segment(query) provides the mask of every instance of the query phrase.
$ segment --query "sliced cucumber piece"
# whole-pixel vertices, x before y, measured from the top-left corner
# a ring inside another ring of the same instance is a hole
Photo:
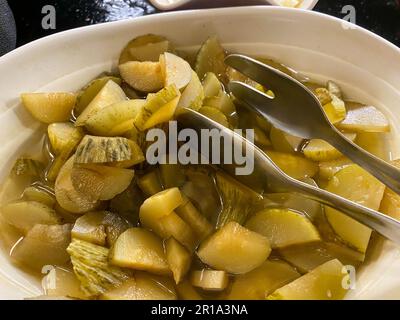
[[[225,76],[226,68],[224,61],[226,54],[219,41],[216,36],[212,36],[205,41],[202,45],[197,55],[195,69],[200,79],[204,79],[203,78],[207,72],[212,72],[216,75],[221,79]]]
[[[172,237],[167,240],[165,244],[166,256],[168,263],[170,269],[171,269],[176,284],[179,284],[186,275],[189,270],[191,265],[192,255],[185,248],[185,247]]]
[[[160,90],[164,85],[164,79],[162,67],[160,62],[153,62],[147,61],[143,62],[135,61],[130,61],[118,66],[122,79],[127,83],[134,89],[143,92],[155,92]]]
[[[164,85],[165,87],[173,85],[177,87],[180,90],[184,89],[190,82],[192,78],[192,74],[193,72],[188,62],[174,54],[166,52],[160,57],[160,62],[162,70],[162,73],[164,77]]]
[[[229,282],[228,274],[224,271],[221,271],[204,269],[199,271],[192,271],[190,278],[190,281],[193,286],[209,291],[222,291],[228,286]]]
[[[199,78],[196,73],[192,70],[192,76],[190,82],[184,90],[182,94],[178,104],[178,108],[189,108],[195,110],[199,110],[203,104],[204,96],[203,86],[202,85]]]

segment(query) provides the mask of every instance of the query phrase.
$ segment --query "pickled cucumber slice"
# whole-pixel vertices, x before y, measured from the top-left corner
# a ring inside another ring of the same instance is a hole
[[[192,256],[178,241],[173,238],[170,238],[165,242],[166,256],[170,270],[171,269],[176,284],[179,284],[185,276],[189,270],[191,264]]]
[[[224,91],[220,91],[220,93],[216,96],[206,98],[203,103],[204,106],[211,107],[215,108],[219,110],[227,117],[233,116],[231,115],[236,112],[236,108],[233,102],[231,97],[226,93]]]
[[[38,271],[42,271],[42,267],[51,265],[64,266],[70,260],[66,250],[70,242],[70,235],[71,225],[67,224],[63,225],[46,225],[36,224],[25,236],[25,237],[14,246],[10,254],[13,259],[19,263]]]
[[[182,94],[178,104],[178,108],[189,108],[195,110],[199,110],[203,104],[204,96],[203,86],[202,85],[199,78],[193,70],[190,82],[184,90]]]
[[[50,144],[52,149],[56,155],[62,154],[67,158],[68,158],[84,136],[84,131],[80,128],[75,127],[72,123],[68,122],[61,123],[53,123],[49,125],[47,130]]]
[[[101,137],[86,135],[78,146],[76,152],[75,159],[75,163],[81,164],[90,163],[110,163],[128,161],[132,161],[131,165],[142,162],[144,159],[143,153],[137,144],[131,140],[120,137]]]
[[[212,120],[228,128],[230,127],[229,121],[228,120],[226,116],[218,109],[213,107],[203,106],[197,111],[199,112],[207,117]]]
[[[145,104],[145,100],[141,99],[136,99],[134,100],[122,101],[99,110],[88,119],[85,124],[86,129],[93,135],[106,136],[120,136],[133,128],[134,128],[134,120],[137,115]]]
[[[241,274],[246,273],[260,266],[268,257],[271,251],[270,245],[268,239],[261,235],[243,227],[237,223],[232,221],[225,225],[201,244],[197,253],[202,262],[218,270],[224,270],[230,273],[237,274]]]
[[[313,270],[307,274],[279,289],[266,298],[270,300],[338,300],[343,299],[346,294],[347,290],[343,288],[342,282],[346,273],[343,273],[343,265],[336,259],[327,262]]]
[[[332,94],[341,99],[342,99],[342,93],[341,89],[339,85],[333,81],[329,80],[326,85],[327,88],[330,94]]]
[[[79,116],[90,103],[97,95],[106,84],[110,80],[114,81],[116,84],[121,85],[121,79],[117,77],[111,76],[105,76],[100,78],[99,78],[92,81],[78,93],[77,101],[75,107],[73,111],[75,116]]]
[[[356,267],[364,261],[365,255],[349,248],[332,243],[324,243],[319,243],[293,246],[279,250],[279,254],[287,261],[294,266],[302,273],[306,273],[311,271],[317,267],[333,259],[337,259],[345,265],[351,265]]]
[[[130,228],[120,235],[113,247],[110,253],[110,260],[113,265],[140,270],[162,275],[168,275],[171,271],[169,268],[164,251],[161,239],[149,231],[141,228]]]
[[[374,210],[378,210],[385,190],[385,186],[375,178],[364,170],[356,165],[351,165],[337,172],[334,177],[330,180],[326,189],[328,191],[365,206]],[[354,247],[361,252],[365,253],[367,249],[372,230],[367,227],[338,211],[326,206],[325,211],[328,221],[338,236],[346,243]]]
[[[181,90],[186,87],[191,81],[193,72],[188,62],[181,58],[169,52],[165,52],[160,58],[160,62],[162,70],[162,73],[164,77],[164,85],[165,87],[173,85],[177,87],[180,91]]]
[[[266,150],[265,152],[276,165],[283,171],[290,176],[296,179],[303,179],[313,177],[317,174],[318,170],[318,165],[308,159],[303,158],[292,154]]]
[[[390,124],[388,120],[385,115],[374,106],[367,106],[352,102],[346,102],[348,109],[347,115],[345,119],[339,123],[337,123],[337,127],[342,130],[346,130],[354,132],[390,132]]]
[[[215,97],[219,95],[222,91],[222,86],[219,80],[216,75],[212,72],[207,72],[204,78],[202,83],[205,97]]]
[[[184,195],[184,203],[175,209],[176,213],[187,223],[189,224],[194,231],[198,237],[200,241],[201,241],[208,237],[213,231],[213,227],[209,221],[202,215],[188,198]]]
[[[154,275],[143,272],[136,272],[134,278],[128,280],[116,288],[108,291],[101,296],[101,299],[108,300],[176,300],[176,294],[173,283],[169,278]]]
[[[297,137],[291,135],[281,130],[274,127],[272,127],[270,133],[270,137],[271,143],[274,149],[275,150],[280,152],[291,153],[298,151],[304,139]]]
[[[211,291],[222,291],[228,286],[229,282],[228,274],[224,271],[204,269],[199,271],[192,271],[190,278],[190,282],[193,286],[198,287],[204,290]]]
[[[78,218],[75,223],[71,232],[72,238],[83,240],[91,243],[103,246],[106,244],[106,237],[107,237],[105,225],[103,223],[105,216],[106,212],[90,212]]]
[[[21,157],[16,160],[11,171],[11,174],[17,177],[21,177],[24,176],[32,178],[36,178],[40,176],[43,169],[43,164],[39,161],[29,158]]]
[[[52,194],[43,187],[37,186],[31,186],[27,188],[26,188],[23,193],[23,199],[29,201],[33,201],[44,204],[50,208],[53,208],[55,204],[56,200],[53,194]]]
[[[110,200],[128,188],[134,176],[134,170],[91,164],[86,164],[84,165],[75,165],[71,173],[71,178],[74,188],[79,192],[87,195],[96,200]]]
[[[7,204],[1,208],[1,214],[3,219],[8,223],[20,230],[21,232],[26,233],[33,227],[37,224],[47,225],[51,225],[60,223],[61,221],[54,209],[51,208],[41,203],[34,201],[21,201]]]
[[[63,93],[25,93],[21,95],[21,99],[24,106],[31,114],[35,119],[41,122],[49,124],[55,122],[62,122],[67,121],[71,118],[72,110],[75,105],[76,101],[76,95],[72,93]]]
[[[139,187],[143,192],[146,196],[151,196],[162,191],[163,187],[160,180],[159,175],[157,170],[154,170],[140,177],[137,181],[137,183]]]
[[[113,288],[117,287],[126,281],[131,278],[131,274],[127,271],[108,263],[109,249],[84,241],[76,239],[73,239],[66,250],[70,256],[74,272],[81,284],[81,290],[89,297],[96,297]]]
[[[269,240],[270,244],[273,249],[287,247],[296,244],[315,242],[321,239],[317,230],[311,222],[304,216],[291,210],[283,209],[266,209],[257,213],[248,220],[246,224],[247,228],[264,236]]]
[[[320,162],[319,165],[319,177],[323,179],[329,180],[338,172],[348,166],[352,164],[353,164],[349,159],[345,158],[339,158],[339,159],[328,161]]]
[[[400,197],[399,195],[388,188],[386,188],[384,194],[380,207],[380,211],[383,213],[388,215],[396,219],[400,220]],[[395,160],[390,163],[398,168],[400,168],[400,160]]]
[[[341,153],[327,142],[323,140],[319,139],[311,139],[303,150],[305,157],[313,161],[328,161],[335,160],[341,157],[342,155]],[[351,141],[355,141],[357,134],[344,134],[347,139]]]
[[[332,98],[331,94],[328,89],[324,88],[317,88],[316,90],[315,88],[315,93],[318,99],[321,104],[321,105],[325,105],[332,102]]]
[[[75,122],[75,126],[84,126],[87,120],[99,110],[116,103],[121,102],[127,99],[125,94],[119,85],[112,80],[109,80],[91,101],[77,118]]]
[[[355,141],[357,145],[372,154],[385,161],[390,161],[391,157],[391,152],[392,148],[391,144],[392,142],[390,133],[382,132],[359,132]]]
[[[323,105],[323,109],[330,122],[333,124],[338,124],[338,123],[346,118],[346,107],[345,102],[336,96],[335,95],[331,95],[331,102],[327,103],[328,104]]]
[[[264,300],[266,296],[270,294],[277,289],[298,278],[300,275],[295,269],[288,264],[282,261],[276,260],[271,261],[267,260],[259,267],[245,274],[235,276],[231,289],[227,297],[227,300]]]
[[[136,60],[141,61],[158,61],[160,54],[164,53],[165,46],[167,43],[167,50],[172,50],[172,48],[168,41],[165,37],[158,35],[151,34],[147,34],[135,38],[130,41],[125,47],[122,51],[119,60],[120,65],[127,62]]]
[[[49,285],[44,288],[47,297],[58,297],[62,296],[79,299],[86,299],[85,295],[80,288],[80,283],[74,273],[68,269],[64,268],[56,267],[50,271],[44,279],[46,285]]]
[[[254,211],[253,207],[262,199],[262,196],[229,176],[221,172],[217,172],[216,179],[217,186],[222,199],[223,207],[217,222],[217,228],[221,228],[230,221],[235,221],[242,225],[245,222],[249,214]]]
[[[219,41],[216,36],[212,36],[205,41],[202,45],[197,55],[196,60],[196,64],[195,69],[200,79],[204,79],[203,78],[207,72],[212,72],[216,75],[221,79],[225,76],[226,68],[224,61],[226,54]]]
[[[135,124],[138,129],[142,131],[153,127],[161,123],[166,122],[172,119],[179,101],[180,97],[180,93],[178,89],[173,85],[165,88],[153,95],[148,95],[147,99],[145,104],[139,113],[135,120]]]
[[[164,78],[162,68],[160,62],[152,62],[148,61],[142,62],[134,61],[130,61],[118,66],[121,76],[125,82],[129,84],[133,89],[143,92],[155,92],[163,88],[164,84]]]
[[[71,174],[74,163],[74,155],[65,163],[61,169],[59,174],[55,182],[55,195],[58,203],[63,209],[73,213],[84,213],[95,209],[99,204],[99,202],[90,198],[90,197],[84,194],[77,192],[73,186],[71,178]]]

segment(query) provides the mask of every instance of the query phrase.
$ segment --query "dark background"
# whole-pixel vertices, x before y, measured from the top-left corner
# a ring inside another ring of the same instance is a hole
[[[148,1],[142,0],[9,0],[8,2],[14,13],[17,26],[18,38],[18,46],[38,38],[57,32],[68,29],[102,22],[113,21],[158,12],[155,8],[150,5]],[[341,13],[343,6],[350,4],[356,8],[357,16],[357,24],[362,26],[386,38],[400,47],[400,0],[320,0],[315,10],[342,18],[345,15]],[[43,16],[41,10],[44,5],[54,5],[57,13],[56,30],[42,30],[41,23]]]

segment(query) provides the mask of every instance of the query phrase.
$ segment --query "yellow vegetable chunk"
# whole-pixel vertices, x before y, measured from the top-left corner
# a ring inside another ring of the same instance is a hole
[[[323,179],[329,180],[339,171],[352,164],[354,163],[350,160],[346,158],[339,158],[339,159],[328,161],[324,161],[319,163],[319,177]]]
[[[392,152],[392,138],[390,133],[386,132],[359,132],[356,137],[355,143],[362,148],[372,154],[385,161],[390,161]]]
[[[192,257],[190,253],[176,240],[172,237],[166,241],[165,245],[167,261],[170,268],[173,274],[174,279],[176,284],[180,283],[187,273],[190,268]]]
[[[75,238],[103,246],[106,244],[106,237],[107,237],[105,225],[103,224],[105,213],[103,212],[90,212],[78,218],[75,223],[72,229],[71,234],[72,238]]]
[[[351,102],[348,102],[347,105],[349,109],[346,117],[341,123],[337,123],[337,127],[342,130],[346,130],[356,132],[390,132],[390,124],[388,120],[385,115],[374,106],[366,106]]]
[[[72,271],[60,267],[56,267],[51,269],[47,275],[44,280],[45,288],[45,292],[47,296],[52,297],[63,296],[72,298],[83,299],[87,298],[83,292],[80,288],[80,282]]]
[[[197,111],[202,106],[204,98],[204,93],[202,84],[199,78],[196,73],[192,70],[192,77],[189,83],[183,92],[180,99],[178,104],[178,108],[189,108]]]
[[[41,122],[49,124],[51,123],[68,121],[71,117],[73,107],[75,106],[76,100],[76,95],[72,93],[25,93],[21,95],[21,99],[24,106],[31,114],[34,118]]]
[[[51,208],[44,204],[34,201],[21,201],[7,204],[1,208],[1,213],[2,217],[6,222],[20,230],[21,232],[26,233],[33,227],[37,224],[47,225],[51,225],[60,223],[61,221],[54,209]]]
[[[192,74],[193,72],[188,62],[181,58],[169,52],[165,52],[160,58],[160,62],[162,70],[162,73],[164,77],[164,86],[166,87],[172,85],[174,85],[180,90],[186,87],[190,82],[192,78]]]
[[[223,112],[216,108],[215,107],[203,106],[197,111],[212,120],[224,126],[229,128],[231,126],[230,125],[227,118],[224,114]]]
[[[121,102],[127,99],[126,95],[118,84],[111,80],[109,80],[98,93],[77,118],[75,124],[77,126],[84,126],[87,120],[93,115],[100,110],[106,107],[116,103]]]
[[[216,75],[212,72],[207,72],[202,82],[205,97],[213,97],[218,96],[223,89],[221,84]]]
[[[113,265],[140,270],[162,275],[169,275],[171,271],[170,270],[164,252],[163,245],[161,239],[149,231],[141,228],[130,228],[120,235],[114,245],[110,253],[110,260]]]
[[[327,262],[308,273],[279,289],[266,298],[270,300],[338,300],[343,299],[347,292],[347,290],[343,288],[343,283],[346,273],[343,273],[343,265],[336,259]]]
[[[326,190],[374,210],[378,210],[382,199],[385,188],[383,184],[367,172],[356,165],[351,165],[339,171],[329,182]],[[364,253],[367,248],[371,234],[371,229],[338,211],[326,206],[325,211],[327,219],[337,235],[345,242],[349,244]]]
[[[272,127],[270,133],[270,137],[271,143],[274,149],[275,150],[280,152],[291,153],[298,151],[304,139],[297,137],[291,135],[285,132],[274,127]]]
[[[53,194],[52,194],[44,187],[38,185],[36,186],[32,186],[25,189],[23,193],[23,199],[29,201],[35,201],[43,204],[51,208],[55,208],[54,207],[56,200]]]
[[[229,281],[228,274],[224,271],[210,270],[204,269],[200,271],[193,271],[190,277],[190,281],[193,286],[198,287],[204,290],[211,291],[221,291],[225,289],[228,285]]]
[[[176,293],[173,284],[170,279],[141,272],[137,272],[133,278],[128,280],[121,285],[104,293],[100,298],[104,300],[176,300]]]
[[[137,183],[139,187],[143,192],[146,196],[151,196],[156,194],[162,191],[163,189],[157,170],[154,170],[138,178]]]
[[[287,153],[283,153],[272,151],[266,151],[266,153],[277,166],[283,171],[290,176],[296,179],[303,179],[312,177],[316,175],[318,171],[318,165],[310,160],[306,159],[302,157]]]
[[[67,159],[72,152],[80,142],[84,135],[82,128],[76,128],[72,123],[68,122],[63,122],[59,123],[53,123],[49,125],[47,130],[49,139],[52,149],[56,155],[64,154]]]
[[[126,82],[134,89],[143,92],[155,92],[163,88],[164,84],[164,80],[162,68],[161,64],[158,62],[153,62],[147,61],[143,62],[135,61],[130,61],[118,66],[122,78]]]
[[[168,157],[167,160],[159,165],[159,169],[160,175],[164,188],[182,187],[186,180],[185,174],[183,170],[183,166],[179,163],[175,164],[169,163]]]
[[[331,102],[327,103],[328,104],[323,105],[323,109],[330,122],[333,124],[338,124],[338,123],[346,118],[346,107],[345,102],[336,96],[331,94]]]
[[[274,291],[301,276],[295,269],[285,262],[272,260],[272,261],[266,260],[262,265],[246,274],[235,276],[231,289],[227,297],[227,300],[264,300],[266,296]]]
[[[257,213],[249,219],[246,225],[247,228],[264,236],[268,239],[273,249],[286,247],[291,245],[318,241],[320,240],[320,236],[316,228],[307,217],[293,211],[286,209],[266,209]]]
[[[216,269],[223,270],[235,274],[241,274],[246,273],[260,266],[268,257],[271,251],[270,245],[268,239],[261,235],[251,231],[234,222],[229,222],[202,243],[197,253],[202,262]]]
[[[129,100],[116,103],[99,110],[88,119],[85,124],[86,129],[92,134],[102,136],[120,136],[132,129],[134,126],[134,120],[137,115],[145,103],[145,100],[141,99],[135,99],[133,100]]]
[[[381,212],[390,216],[393,218],[400,220],[400,195],[399,195],[390,189],[386,187],[385,190],[383,198],[380,206],[380,210]],[[396,160],[391,162],[391,164],[400,169],[400,160]]]
[[[207,39],[202,45],[197,55],[195,69],[200,79],[204,79],[203,78],[207,72],[212,72],[220,78],[224,77],[226,68],[224,61],[226,55],[225,52],[216,36],[212,36]]]

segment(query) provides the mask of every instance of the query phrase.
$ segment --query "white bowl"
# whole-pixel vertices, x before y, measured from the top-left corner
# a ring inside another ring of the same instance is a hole
[[[365,30],[332,17],[311,11],[262,6],[175,12],[92,26],[63,32],[31,43],[0,58],[0,72],[2,79],[0,86],[0,125],[3,129],[0,142],[0,180],[6,176],[14,159],[17,155],[39,147],[38,142],[43,128],[35,122],[19,103],[19,94],[26,91],[77,90],[94,77],[104,71],[109,71],[115,68],[119,52],[130,39],[141,34],[152,33],[165,35],[179,47],[193,50],[210,35],[217,34],[227,49],[247,54],[267,56],[282,62],[317,80],[333,79],[341,85],[349,97],[376,105],[390,117],[393,127],[393,138],[398,142],[400,125],[400,50],[385,40]],[[400,298],[400,275],[399,248],[391,243],[379,240],[367,262],[359,271],[357,289],[351,292],[347,297],[361,299]],[[10,264],[5,253],[0,253],[0,298],[20,298],[40,294],[40,282]],[[393,157],[398,156],[398,150],[393,150]]]
[[[184,6],[188,6],[193,5],[206,7],[211,5],[216,6],[229,6],[241,4],[242,5],[247,5],[251,2],[259,4],[268,4],[273,5],[280,6],[280,1],[278,0],[224,0],[149,0],[153,5],[160,10],[168,11],[169,10],[173,10]],[[312,10],[315,6],[319,0],[304,0],[299,7],[301,9]]]

